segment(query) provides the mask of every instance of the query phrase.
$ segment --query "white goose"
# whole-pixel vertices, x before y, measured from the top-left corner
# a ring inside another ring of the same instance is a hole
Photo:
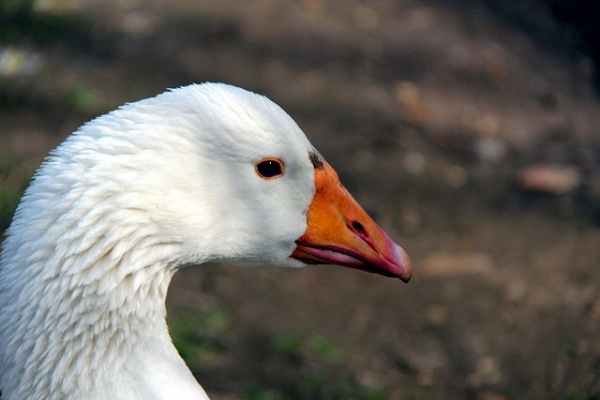
[[[208,399],[173,346],[165,320],[165,300],[171,277],[180,268],[215,261],[239,264],[269,263],[291,268],[317,263],[332,263],[398,277],[407,282],[411,275],[410,258],[370,219],[339,182],[335,171],[324,161],[290,117],[267,98],[224,84],[202,84],[180,88],[125,106],[87,123],[63,142],[44,163],[20,203],[4,243],[0,267],[0,388],[2,400],[43,399]]]

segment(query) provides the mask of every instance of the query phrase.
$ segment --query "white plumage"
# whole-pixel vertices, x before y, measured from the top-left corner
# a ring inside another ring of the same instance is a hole
[[[298,126],[284,111],[266,98],[222,83],[182,87],[123,107],[90,122],[68,137],[45,161],[20,203],[3,245],[0,268],[0,388],[3,400],[28,399],[207,399],[206,395],[192,376],[172,344],[165,321],[165,299],[171,277],[179,268],[214,261],[242,264],[268,263],[295,268],[317,262],[330,262],[409,279],[411,263],[405,253],[368,219],[360,208],[342,221],[352,239],[319,243],[325,206],[313,206],[324,181],[337,181],[335,174],[316,152]],[[268,180],[257,171],[257,164],[268,158],[282,163],[282,175]]]

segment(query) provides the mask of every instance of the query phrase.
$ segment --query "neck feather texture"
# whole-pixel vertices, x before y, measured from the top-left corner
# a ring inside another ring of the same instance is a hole
[[[51,180],[52,166],[46,165],[47,174],[38,176],[19,207],[3,248],[0,271],[0,388],[2,400],[25,399],[84,399],[207,399],[206,395],[195,381],[171,342],[165,320],[165,299],[169,283],[175,271],[179,242],[160,242],[156,226],[145,216],[149,213],[126,207],[119,197],[127,195],[116,192],[112,197],[105,192],[95,195],[93,190],[77,192],[77,182],[65,183],[65,179]]]

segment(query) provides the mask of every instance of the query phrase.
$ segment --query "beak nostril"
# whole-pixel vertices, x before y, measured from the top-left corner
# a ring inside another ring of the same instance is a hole
[[[361,236],[366,236],[366,230],[362,224],[360,222],[356,221],[352,221],[351,226],[351,228],[353,231]]]
[[[348,228],[353,232],[363,241],[370,247],[376,251],[376,246],[370,234],[367,230],[363,224],[355,220],[351,220],[347,222]]]

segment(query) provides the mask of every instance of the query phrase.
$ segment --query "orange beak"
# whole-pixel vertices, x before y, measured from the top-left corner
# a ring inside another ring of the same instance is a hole
[[[358,269],[392,277],[397,277],[407,283],[410,279],[412,274],[412,265],[408,254],[390,238],[368,215],[341,184],[335,170],[324,161],[315,170],[316,192],[307,212],[307,228],[303,236],[297,240],[297,247],[291,256],[307,264],[334,264]]]

